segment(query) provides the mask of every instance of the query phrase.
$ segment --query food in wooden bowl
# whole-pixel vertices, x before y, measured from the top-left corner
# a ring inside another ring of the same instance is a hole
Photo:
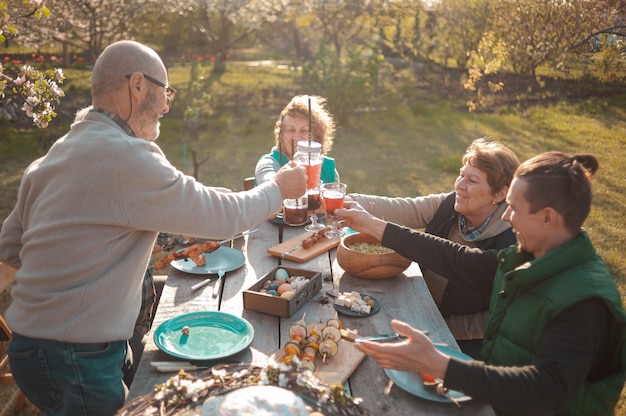
[[[371,279],[380,279],[391,278],[400,274],[410,266],[411,260],[407,259],[388,248],[381,246],[379,241],[370,235],[358,233],[345,237],[341,242],[337,250],[337,259],[339,264],[343,270],[357,277]]]

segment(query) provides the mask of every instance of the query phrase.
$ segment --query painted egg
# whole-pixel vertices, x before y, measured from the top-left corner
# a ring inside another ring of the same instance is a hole
[[[294,291],[284,291],[280,296],[281,298],[288,299],[292,297],[294,293]]]
[[[269,285],[267,289],[270,290],[277,290],[279,286],[280,285],[276,284],[273,283]]]
[[[289,278],[289,274],[288,273],[285,269],[281,268],[279,268],[275,271],[274,275],[274,279],[276,280],[283,281]]]
[[[273,296],[279,296],[279,293],[275,290],[268,290],[266,293]]]
[[[288,283],[284,283],[278,287],[277,292],[281,295],[286,292],[290,291],[294,291],[294,289],[292,285]]]

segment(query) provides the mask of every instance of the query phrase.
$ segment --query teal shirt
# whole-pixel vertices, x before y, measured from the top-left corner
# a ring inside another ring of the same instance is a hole
[[[320,178],[323,183],[329,183],[336,182],[336,170],[335,161],[332,157],[324,156],[323,157],[322,169]],[[290,160],[285,154],[280,154],[278,150],[273,150],[270,154],[272,158],[278,162],[281,167]]]

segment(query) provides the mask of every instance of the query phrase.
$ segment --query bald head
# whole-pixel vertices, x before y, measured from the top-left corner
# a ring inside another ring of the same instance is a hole
[[[92,97],[98,97],[116,90],[127,85],[127,80],[124,75],[140,72],[149,74],[153,76],[162,78],[166,72],[165,67],[161,59],[154,50],[140,43],[133,41],[119,41],[108,46],[97,59],[92,72],[91,85]]]

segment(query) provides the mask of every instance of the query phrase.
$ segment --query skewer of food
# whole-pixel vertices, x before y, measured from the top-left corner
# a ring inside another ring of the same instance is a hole
[[[184,250],[171,252],[168,255],[157,260],[154,266],[155,271],[165,268],[173,261],[191,259],[197,266],[202,267],[206,262],[206,258],[201,254],[206,253],[210,253],[216,250],[220,247],[220,242],[214,241],[210,241],[210,242],[194,244]]]
[[[341,321],[336,318],[332,318],[327,321],[325,326],[322,330],[322,337],[323,341],[319,345],[318,351],[321,356],[322,354],[322,362],[325,363],[328,356],[333,356],[337,353],[339,348],[338,343],[341,339],[341,330],[342,325]]]
[[[286,362],[292,361],[293,357],[298,357],[302,365],[314,372],[315,368],[315,358],[318,354],[322,356],[322,362],[326,362],[327,357],[336,355],[339,350],[338,342],[341,340],[341,330],[342,324],[340,320],[335,318],[329,319],[321,330],[321,334],[315,329],[308,329],[303,317],[289,328],[290,340],[283,347],[284,356],[281,361]]]
[[[426,389],[434,390],[437,395],[444,396],[451,400],[456,406],[460,408],[460,405],[457,400],[452,397],[449,393],[449,389],[445,387],[442,381],[437,379],[433,376],[421,370],[420,374],[424,380],[423,383]]]
[[[302,248],[307,249],[316,243],[320,239],[325,238],[326,232],[330,230],[331,228],[332,227],[328,226],[327,227],[323,229],[313,233],[312,235],[306,238],[302,241]]]

